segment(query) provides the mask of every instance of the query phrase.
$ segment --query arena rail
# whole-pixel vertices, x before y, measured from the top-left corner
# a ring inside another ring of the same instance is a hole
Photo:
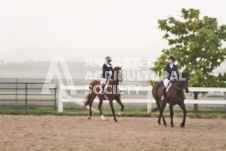
[[[78,90],[86,91],[88,95],[89,89],[89,87],[87,86],[68,86],[60,85],[59,88],[58,108],[58,112],[63,112],[63,103],[70,102],[76,103],[77,104],[83,106],[83,102],[85,101],[85,98],[74,98],[67,94],[66,91],[67,90],[73,91],[75,92]],[[122,91],[139,91],[147,92],[147,98],[145,99],[124,99],[121,101],[125,104],[147,104],[147,112],[150,113],[152,108],[152,104],[156,102],[155,101],[153,98],[152,93],[152,88],[151,86],[145,87],[130,86],[122,87],[124,86],[119,86],[119,89]],[[185,99],[185,104],[202,104],[211,105],[209,104],[218,105],[226,105],[226,92],[226,88],[215,88],[197,87],[189,87],[189,91],[192,92],[223,92],[225,97],[224,98],[225,100],[197,100]],[[93,101],[95,102],[99,102],[99,100],[97,98]],[[98,112],[97,110],[93,109],[92,108],[93,111]]]
[[[53,111],[55,111],[57,106],[57,85],[54,83],[46,83],[49,87],[49,90],[53,93],[49,94],[41,94],[40,92],[42,89],[42,85],[45,83],[36,82],[0,82],[0,106],[2,110],[1,112],[6,113],[11,113],[11,109],[14,112],[22,112],[26,113],[30,112],[34,112],[38,111],[33,109],[36,108],[41,108],[45,107],[49,109],[53,107]],[[36,102],[47,102],[46,105],[40,105]],[[44,110],[44,112],[46,111],[48,110]]]

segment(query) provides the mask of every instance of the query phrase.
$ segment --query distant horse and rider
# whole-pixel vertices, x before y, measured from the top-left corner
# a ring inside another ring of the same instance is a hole
[[[160,114],[159,115],[158,123],[161,124],[161,118],[163,119],[163,123],[166,127],[167,124],[164,117],[163,113],[165,106],[166,108],[166,103],[169,103],[170,111],[171,123],[171,127],[174,127],[173,118],[174,113],[173,112],[173,106],[177,104],[180,106],[184,113],[183,122],[181,123],[181,127],[185,127],[186,115],[187,111],[186,110],[184,102],[185,97],[184,90],[188,93],[189,92],[188,87],[188,74],[183,73],[181,77],[178,71],[177,67],[174,63],[176,58],[171,54],[168,58],[168,63],[165,68],[166,76],[164,80],[156,83],[153,87],[152,92],[154,99],[156,100],[157,108],[153,109],[152,112],[159,110]],[[85,106],[89,106],[89,120],[92,116],[92,105],[94,100],[97,95],[100,101],[98,106],[100,114],[102,120],[106,120],[105,119],[102,113],[102,108],[103,100],[109,100],[109,101],[113,115],[115,121],[117,121],[113,104],[113,100],[116,100],[119,105],[121,106],[121,110],[118,115],[121,116],[124,106],[121,101],[119,87],[118,89],[119,82],[122,82],[122,72],[121,67],[116,67],[113,69],[110,62],[112,61],[110,57],[106,57],[106,62],[103,66],[103,71],[102,78],[104,79],[99,80],[95,80],[91,82],[89,87],[90,93],[87,98],[87,101],[85,102]],[[181,79],[177,79],[180,77]]]
[[[120,96],[121,96],[120,91],[118,87],[119,83],[123,81],[121,67],[116,67],[113,69],[111,64],[109,63],[112,61],[110,57],[106,57],[106,62],[103,66],[103,70],[102,79],[92,81],[89,85],[90,93],[87,98],[87,101],[85,102],[85,106],[89,105],[89,109],[90,113],[89,115],[89,119],[91,119],[92,115],[92,105],[94,100],[97,95],[100,101],[98,106],[100,114],[102,120],[106,120],[105,119],[102,113],[102,108],[103,100],[109,100],[109,104],[110,104],[114,119],[115,122],[117,122],[115,111],[113,104],[113,100],[116,100],[119,105],[121,106],[121,110],[118,114],[120,117],[124,108],[124,105],[122,104]]]

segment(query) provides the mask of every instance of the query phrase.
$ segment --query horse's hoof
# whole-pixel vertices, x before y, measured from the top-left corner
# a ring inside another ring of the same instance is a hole
[[[161,125],[161,123],[162,122],[158,121],[158,124]]]
[[[101,120],[105,121],[105,117],[102,115],[100,116]]]
[[[117,122],[117,119],[115,119],[115,122]]]
[[[121,117],[122,113],[121,110],[118,114],[118,117]]]
[[[181,124],[182,129],[185,125],[184,123],[181,123]]]
[[[167,125],[167,123],[164,123],[165,128]]]
[[[89,121],[91,118],[91,116],[88,116]]]
[[[174,126],[174,124],[171,124],[172,129]]]

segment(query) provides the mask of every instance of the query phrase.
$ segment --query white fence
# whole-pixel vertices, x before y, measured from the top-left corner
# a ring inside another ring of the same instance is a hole
[[[75,93],[78,89],[79,90],[87,91],[87,95],[89,91],[89,87],[87,86],[61,86],[63,85],[59,86],[59,91],[58,108],[58,112],[63,112],[63,103],[69,102],[73,102],[79,105],[83,105],[85,100],[85,98],[74,98],[70,96],[66,93],[66,90],[74,91]],[[147,104],[147,112],[150,113],[152,108],[152,104],[156,102],[155,101],[152,96],[152,88],[151,86],[145,87],[127,86],[128,87],[119,86],[119,89],[122,91],[129,91],[127,92],[134,91],[139,92],[144,91],[142,92],[147,92],[147,98],[145,99],[122,99],[122,102],[125,103],[134,104],[132,103],[139,104]],[[226,105],[226,100],[189,100],[185,99],[185,104],[211,104],[222,105]],[[214,88],[196,87],[189,87],[189,91],[192,92],[226,92],[226,88]],[[97,98],[93,101],[95,102],[99,102],[99,100]],[[96,111],[95,109],[92,110]]]

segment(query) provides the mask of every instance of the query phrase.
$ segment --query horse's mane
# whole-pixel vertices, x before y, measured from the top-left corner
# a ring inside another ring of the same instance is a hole
[[[119,70],[121,70],[121,67],[114,67],[113,71],[114,69],[114,71]]]
[[[177,96],[182,98],[185,99],[184,90],[184,89],[177,86],[177,83],[182,81],[177,81],[173,83],[172,87],[176,90]]]
[[[114,67],[113,71],[118,71],[121,70],[121,67],[115,66],[117,67]],[[114,77],[114,74],[112,74],[111,79],[115,78]],[[113,73],[114,73],[115,72],[113,72]]]

